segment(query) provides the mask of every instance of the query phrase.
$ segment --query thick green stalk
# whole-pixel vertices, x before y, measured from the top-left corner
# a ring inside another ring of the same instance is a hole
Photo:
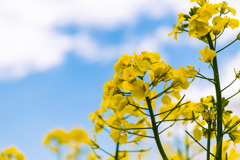
[[[156,123],[155,118],[151,104],[151,102],[149,98],[150,97],[146,97],[146,101],[148,105],[150,115],[152,124],[152,128],[154,135],[155,140],[159,151],[163,159],[164,160],[168,160],[168,159],[164,150],[162,146],[158,132],[157,124]]]
[[[115,156],[115,160],[118,160],[119,147],[119,143],[117,143],[116,148]]]
[[[213,67],[212,65],[214,72],[213,70],[214,74],[215,87],[217,102],[217,146],[219,146],[218,155],[217,154],[218,160],[222,160],[222,143],[221,139],[222,135],[222,113],[223,111],[221,99],[222,99],[221,93],[220,80],[219,76],[217,60],[217,55],[213,60]],[[208,41],[210,48],[210,49],[215,50],[215,48],[213,46],[212,40],[209,33],[207,36]]]
[[[211,138],[211,119],[208,123],[208,133],[207,146],[208,153],[207,154],[207,160],[210,160],[210,152]]]

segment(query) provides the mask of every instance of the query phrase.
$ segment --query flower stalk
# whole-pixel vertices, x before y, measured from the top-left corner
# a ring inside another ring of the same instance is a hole
[[[152,128],[154,135],[155,140],[159,151],[163,159],[164,160],[168,160],[167,156],[165,152],[161,143],[158,131],[157,125],[155,119],[155,118],[151,104],[151,99],[150,101],[149,97],[146,97],[146,101],[148,106],[151,120],[152,124]]]
[[[217,54],[216,57],[213,59],[212,66],[214,74],[215,87],[217,102],[217,146],[219,146],[218,155],[217,154],[218,160],[222,160],[222,140],[221,142],[222,134],[222,115],[223,111],[222,104],[222,99],[221,92],[220,81],[218,69],[217,58]],[[209,32],[206,36],[209,44],[210,49],[214,50],[215,52],[215,47],[214,49],[212,41],[210,34]]]

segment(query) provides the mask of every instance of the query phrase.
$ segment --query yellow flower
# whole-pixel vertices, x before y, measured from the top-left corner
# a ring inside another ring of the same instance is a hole
[[[104,100],[108,99],[112,99],[111,98],[115,93],[115,91],[116,93],[118,89],[116,84],[116,80],[113,80],[109,79],[109,81],[105,83],[103,89],[104,93],[103,94],[103,98]]]
[[[233,29],[237,28],[239,25],[239,21],[237,19],[224,17],[224,19],[225,19],[227,23],[227,28],[229,26]]]
[[[177,35],[178,33],[182,33],[184,30],[184,28],[179,25],[185,20],[185,19],[183,15],[185,15],[183,13],[179,13],[178,16],[178,22],[176,25],[175,24],[173,28],[174,28],[172,32],[167,35],[170,36],[173,34],[174,34],[174,39],[177,40]]]
[[[125,97],[120,94],[116,94],[118,95],[114,95],[114,97],[112,99],[113,108],[117,111],[121,111],[128,103],[128,101]]]
[[[199,56],[199,58],[201,61],[205,61],[207,63],[211,63],[215,57],[216,56],[216,52],[215,51],[210,49],[209,51],[209,49],[207,45],[206,46],[203,51],[203,49],[200,49],[200,52],[202,56],[202,60]]]
[[[109,136],[117,143],[119,142],[121,146],[121,144],[126,144],[128,138],[128,134],[126,130],[123,128],[128,128],[129,124],[129,122],[128,121],[123,119],[122,115],[118,114],[115,114],[110,116],[108,121],[107,121],[110,125],[114,127],[111,132]]]
[[[161,58],[160,59],[160,54],[158,52],[154,52],[150,54],[148,58],[150,59],[151,64],[159,62]]]
[[[204,36],[210,31],[211,27],[208,27],[210,26],[206,23],[202,22],[190,21],[189,26],[188,30],[189,29],[188,35],[189,33],[189,37],[191,37],[191,36],[195,38],[198,38],[198,36],[202,36],[200,37]]]
[[[0,159],[1,160],[11,160],[10,158],[16,157],[13,159],[16,160],[24,160],[25,158],[25,156],[14,147],[10,147],[10,148],[3,150],[0,154],[1,154]]]
[[[193,135],[196,140],[200,141],[203,135],[202,131],[197,128],[195,128],[193,132]]]
[[[191,4],[192,2],[196,2],[201,6],[208,0],[190,0]]]
[[[229,152],[230,141],[228,139],[227,141],[223,141],[222,146],[222,159],[226,159],[226,157],[225,157],[227,152]],[[237,153],[235,148],[231,148],[230,151],[231,152],[226,155],[228,155],[227,159],[230,160],[235,160],[239,157],[239,153]],[[216,144],[213,148],[213,149],[212,153],[216,153]],[[211,157],[211,160],[214,160],[215,158],[216,157]]]
[[[150,95],[149,85],[148,82],[143,83],[145,82],[142,80],[138,80],[134,82],[133,85],[133,89],[131,95],[131,96],[135,97],[137,101],[141,101],[142,100],[146,97]]]
[[[135,102],[134,104],[135,106],[130,105],[130,104],[124,107],[124,108],[121,112],[121,114],[126,115],[124,114],[128,114],[135,117],[143,116],[143,114],[139,111],[137,107],[134,106],[142,107],[139,103]],[[141,111],[144,112],[144,110]]]
[[[238,130],[238,127],[240,127],[240,123],[237,124],[237,126],[235,123],[240,120],[238,116],[234,115],[236,116],[234,116],[230,119],[226,119],[224,120],[224,124],[228,126],[225,127],[229,128],[234,125],[236,125],[235,127],[230,130]]]
[[[231,132],[230,131],[229,135],[231,139],[234,143],[240,143],[240,130],[235,131],[237,130],[235,130]]]
[[[150,65],[149,61],[145,60],[142,60],[140,63],[139,68],[143,71],[145,72],[149,70],[150,69]]]
[[[181,87],[177,86],[178,87],[174,87],[172,93],[171,91],[171,96],[179,100],[180,100],[181,97],[180,92],[182,89]]]
[[[228,21],[224,20],[225,19],[219,16],[215,16],[212,20],[213,27],[212,30],[213,28],[213,33],[214,35],[218,35],[223,29],[224,31],[225,26],[227,22]]]
[[[151,71],[149,72],[148,73],[150,80],[153,84],[153,86],[157,86],[160,81],[163,81],[167,79],[167,75],[169,74],[167,74],[172,68],[172,66],[168,65],[163,61],[158,61],[158,62],[151,65]]]
[[[95,154],[91,154],[88,156],[88,160],[97,160],[98,158]]]
[[[92,118],[91,122],[94,123],[95,123],[96,119],[98,119],[98,115],[99,116],[106,110],[102,109],[97,109],[96,111],[90,114],[89,113],[89,118],[90,120]]]
[[[234,160],[238,158],[239,157],[239,153],[237,153],[236,148],[231,148],[229,155],[228,154],[228,159],[230,160]]]
[[[79,128],[75,128],[71,130],[68,134],[69,139],[72,141],[74,141],[78,143],[88,143],[89,139],[88,135],[85,130]]]
[[[125,54],[121,56],[118,60],[118,61],[114,66],[114,70],[119,74],[121,74],[123,70],[123,69],[127,67],[131,60],[131,57],[129,55]]]
[[[212,94],[211,96],[207,96],[207,98],[202,97],[201,99],[201,103],[207,106],[208,107],[212,107],[213,105],[211,101],[212,101],[213,97]]]
[[[204,120],[205,119],[207,121],[214,120],[215,118],[215,113],[216,115],[217,111],[212,111],[212,113],[209,112],[211,111],[206,111],[201,114]]]
[[[57,129],[51,132],[46,136],[44,141],[43,144],[46,145],[51,145],[51,141],[54,140],[58,141],[57,142],[57,143],[62,144],[67,144],[69,141],[67,134],[64,130],[60,129]]]
[[[162,97],[161,100],[162,103],[166,105],[172,104],[171,103],[171,99],[168,95],[168,94],[165,93]]]
[[[198,122],[194,128],[198,128],[205,125],[206,123],[206,121],[204,120],[202,120]],[[200,127],[200,125],[201,125],[201,126]]]
[[[228,6],[227,7],[228,3],[225,2],[227,1],[223,1],[223,2],[218,4],[217,7],[222,7],[220,9],[220,13],[223,14],[228,14],[226,13],[231,12],[234,16],[236,14],[236,10],[235,9]]]
[[[136,76],[137,76],[135,71],[134,70],[132,66],[130,67],[129,67],[123,70],[123,75],[122,76],[123,80],[130,81],[135,80]]]
[[[167,120],[168,119],[175,119],[179,117],[181,115],[182,111],[182,110],[178,108],[173,110],[171,114],[167,115],[169,114],[168,113],[170,113],[165,111],[168,111],[174,108],[176,105],[175,103],[171,103],[167,105],[165,105],[160,107],[159,112],[159,113],[163,113],[164,114],[160,114],[160,119],[162,119],[166,117],[168,115]],[[166,113],[165,113],[162,112],[166,112]]]
[[[113,141],[120,144],[121,145],[122,144],[126,144],[127,142],[128,136],[127,132],[126,132],[123,130],[112,129],[112,130],[109,136],[113,138],[111,139],[115,140]]]
[[[192,65],[186,65],[188,69],[187,72],[189,74],[189,78],[195,78],[196,74],[198,73],[194,68]]]
[[[189,87],[190,83],[187,79],[188,79],[189,75],[183,70],[181,70],[181,66],[179,70],[171,70],[169,74],[169,77],[174,80],[172,83],[173,87],[176,82],[181,88],[185,90],[186,89]]]
[[[206,2],[202,3],[202,8],[198,8],[196,12],[189,20],[189,29],[188,27],[189,33],[188,31],[189,37],[199,38],[199,36],[202,37],[206,35],[211,29],[212,27],[208,24],[208,20],[213,17],[211,16],[220,12],[215,8],[215,6],[210,3],[204,3]],[[201,3],[200,1],[199,3]]]

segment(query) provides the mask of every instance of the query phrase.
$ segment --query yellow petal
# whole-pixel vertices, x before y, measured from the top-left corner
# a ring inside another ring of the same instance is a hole
[[[126,93],[127,92],[128,92],[132,90],[133,89],[133,85],[127,81],[124,81],[122,84],[122,86]]]
[[[195,128],[193,132],[193,135],[196,140],[200,141],[203,135],[202,131],[197,128]]]
[[[146,60],[142,60],[144,61],[141,61],[139,68],[143,71],[145,72],[149,70],[150,68],[150,63]]]
[[[161,99],[161,102],[165,105],[167,105],[171,103],[171,98],[166,94],[165,93]]]

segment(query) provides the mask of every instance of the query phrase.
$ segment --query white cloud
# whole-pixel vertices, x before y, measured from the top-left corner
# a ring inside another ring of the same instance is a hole
[[[108,61],[122,54],[134,51],[139,52],[143,50],[161,50],[163,45],[167,43],[174,44],[178,44],[171,41],[160,40],[166,33],[159,34],[160,31],[153,31],[152,35],[141,37],[130,37],[130,41],[127,41],[122,44],[101,46],[97,41],[86,32],[82,35],[75,37],[66,36],[56,32],[55,27],[68,24],[73,23],[86,28],[97,27],[106,30],[114,30],[120,25],[132,25],[138,21],[141,16],[160,19],[161,18],[171,16],[183,11],[188,12],[189,8],[192,4],[187,0],[178,1],[176,0],[161,1],[157,0],[100,0],[37,0],[10,0],[1,0],[0,5],[0,79],[21,77],[33,72],[46,70],[62,63],[67,50],[74,49],[79,51],[79,55],[89,61]],[[240,10],[239,2],[231,0],[230,4]],[[227,41],[230,36],[226,36],[223,41]]]

